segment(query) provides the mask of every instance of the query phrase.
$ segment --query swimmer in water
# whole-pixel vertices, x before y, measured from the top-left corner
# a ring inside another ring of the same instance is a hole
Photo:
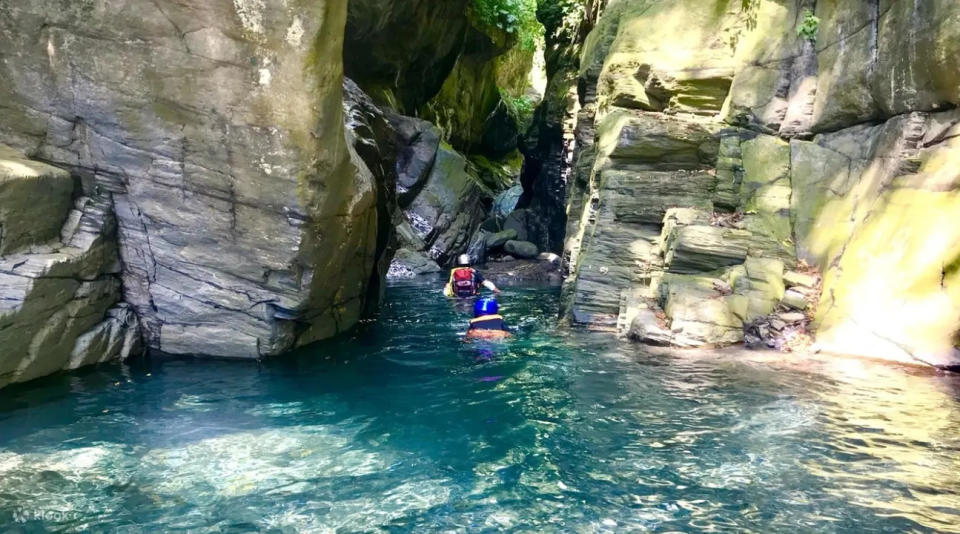
[[[499,310],[499,306],[495,298],[482,298],[475,303],[474,308],[474,319],[471,320],[469,328],[464,339],[501,339],[506,338],[512,335],[502,316],[498,314]]]

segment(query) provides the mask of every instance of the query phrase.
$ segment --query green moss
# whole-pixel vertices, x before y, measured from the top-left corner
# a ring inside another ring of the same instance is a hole
[[[519,150],[515,150],[500,159],[493,160],[481,155],[473,155],[469,159],[476,169],[477,173],[485,188],[493,195],[512,186],[520,174],[524,160]]]

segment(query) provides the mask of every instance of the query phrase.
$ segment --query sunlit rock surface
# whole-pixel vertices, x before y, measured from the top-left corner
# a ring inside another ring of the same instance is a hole
[[[87,364],[124,358],[136,352],[140,345],[138,319],[123,305],[110,309],[121,299],[116,239],[116,224],[109,200],[82,197],[73,200],[74,179],[64,170],[24,158],[11,148],[0,146],[0,302],[0,386],[32,379],[64,369],[73,369]]]
[[[370,293],[369,282],[376,251],[376,198],[372,175],[352,163],[344,136],[341,105],[342,43],[347,1],[333,0],[293,5],[281,0],[183,3],[167,0],[108,0],[93,2],[6,2],[0,5],[0,139],[39,158],[66,166],[82,178],[84,194],[103,199],[116,214],[125,299],[141,319],[148,347],[164,352],[258,359],[345,330],[356,321]]]
[[[815,5],[820,22],[815,41],[799,36],[795,26],[809,4],[791,1],[665,3],[636,0],[611,4],[585,43],[580,72],[579,161],[567,204],[571,219],[564,253],[570,273],[563,306],[572,322],[627,333],[640,340],[684,346],[736,342],[750,321],[768,313],[809,313],[823,349],[946,366],[960,364],[960,284],[957,277],[960,179],[955,134],[960,117],[949,109],[960,103],[955,70],[942,64],[957,48],[960,6],[938,1],[923,4],[843,1]],[[808,287],[799,296],[784,291],[776,276],[741,276],[744,263],[778,261],[787,273],[800,259],[823,272],[822,298]],[[642,182],[653,168],[662,174],[655,188]]]

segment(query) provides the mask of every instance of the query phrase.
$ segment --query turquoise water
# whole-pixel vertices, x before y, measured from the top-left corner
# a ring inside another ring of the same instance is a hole
[[[560,333],[552,327],[558,291],[552,288],[510,289],[503,297],[505,317],[521,330],[515,339],[502,345],[460,343],[466,317],[430,285],[392,286],[381,318],[349,337],[266,363],[179,360],[99,368],[3,390],[0,397],[0,532],[645,532],[960,532],[960,382],[955,378],[860,361],[776,362],[691,355],[653,356],[593,335]]]

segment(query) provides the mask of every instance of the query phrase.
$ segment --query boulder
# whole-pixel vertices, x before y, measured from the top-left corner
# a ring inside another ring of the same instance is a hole
[[[507,218],[515,209],[519,200],[523,193],[523,187],[520,185],[515,185],[498,194],[494,201],[493,210],[492,215],[499,218]]]
[[[743,316],[744,312],[740,309],[738,297],[734,295],[723,295],[717,288],[718,283],[724,280],[708,275],[689,275],[666,273],[659,286],[660,301],[676,344],[684,346],[711,345],[721,345],[735,343],[742,339]]]
[[[443,142],[437,153],[436,160],[422,189],[403,211],[403,217],[413,233],[413,237],[400,233],[402,245],[419,251],[442,265],[446,265],[457,255],[466,251],[471,239],[483,220],[485,213],[482,200],[486,196],[468,165],[465,157]]]
[[[398,138],[398,150],[395,162],[396,174],[396,187],[399,205],[406,207],[420,191],[426,182],[436,159],[440,144],[441,135],[438,129],[429,122],[414,118],[395,114],[388,114],[390,123],[396,131]],[[392,162],[388,158],[387,163]]]
[[[776,315],[782,321],[789,324],[797,323],[806,320],[807,316],[801,312],[785,312]]]
[[[798,287],[812,289],[817,286],[818,280],[816,276],[802,273],[795,271],[786,271],[783,276],[783,281],[787,287]]]
[[[480,229],[472,237],[468,245],[465,253],[470,257],[473,264],[482,264],[486,263],[487,257],[487,241],[490,236],[486,231]]]
[[[528,240],[529,236],[528,227],[528,218],[532,218],[528,210],[521,209],[519,210],[515,210],[507,216],[503,223],[504,230],[510,230],[517,233],[517,237],[514,239],[523,240]]]
[[[747,308],[742,317],[744,322],[749,322],[759,317],[770,314],[783,297],[785,290],[782,278],[784,264],[781,260],[773,258],[762,258],[748,257],[744,264],[745,276],[739,277],[733,285],[735,294],[746,296]]]
[[[537,255],[537,260],[542,262],[546,262],[554,265],[559,266],[561,261],[561,257],[554,253],[548,252],[544,252]]]
[[[540,252],[535,244],[525,241],[510,240],[505,243],[503,247],[505,252],[516,257],[526,259],[531,259],[537,257]]]
[[[410,278],[421,275],[438,273],[442,271],[441,267],[434,261],[415,251],[404,248],[400,248],[396,252],[388,270],[387,279],[399,279]]]
[[[659,319],[654,311],[646,308],[638,311],[637,315],[632,320],[626,335],[630,339],[652,345],[658,345],[669,346],[675,343],[674,337],[669,329],[662,326]]]
[[[503,247],[506,242],[518,239],[518,232],[513,229],[509,229],[493,234],[488,234],[486,238],[486,249],[490,250]]]

